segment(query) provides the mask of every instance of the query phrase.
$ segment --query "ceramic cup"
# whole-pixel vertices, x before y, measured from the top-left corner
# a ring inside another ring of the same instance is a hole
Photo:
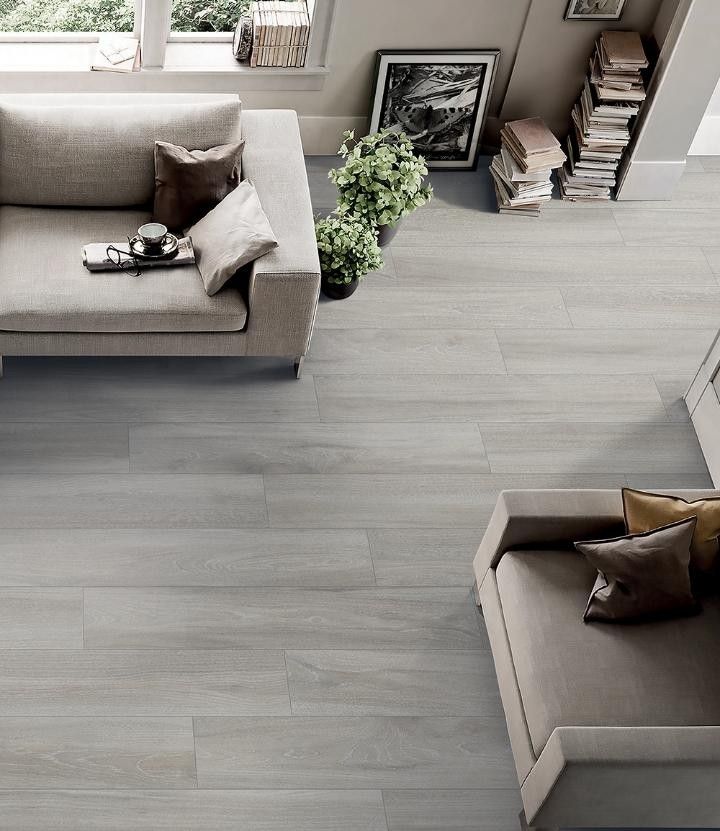
[[[138,235],[143,244],[148,248],[156,248],[161,247],[168,232],[167,227],[160,223],[153,222],[142,225],[138,230]]]

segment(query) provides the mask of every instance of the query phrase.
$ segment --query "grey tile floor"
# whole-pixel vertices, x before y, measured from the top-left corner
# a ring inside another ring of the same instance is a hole
[[[487,638],[470,594],[472,557],[499,490],[505,487],[657,485],[707,486],[710,480],[680,397],[720,321],[720,177],[714,160],[695,160],[672,203],[574,205],[553,201],[538,220],[495,215],[487,172],[434,174],[435,201],[404,222],[380,273],[371,275],[355,296],[342,303],[322,302],[304,378],[295,382],[288,364],[262,360],[8,359],[0,389],[0,826],[17,831],[124,829],[139,831],[516,831],[519,799]],[[307,163],[317,212],[334,206],[327,159],[313,158]]]

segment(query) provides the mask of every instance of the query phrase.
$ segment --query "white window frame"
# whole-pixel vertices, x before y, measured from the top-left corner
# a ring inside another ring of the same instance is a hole
[[[172,32],[170,27],[172,0],[135,0],[135,15],[134,34],[141,42],[144,69],[158,70],[163,68],[167,44],[189,44],[193,43],[224,44],[232,40],[232,33],[220,32]],[[311,35],[306,66],[301,68],[269,68],[275,73],[298,73],[308,69],[320,69],[326,66],[327,52],[337,0],[307,0],[312,20]],[[67,44],[97,42],[100,33],[94,32],[0,32],[0,43],[23,43],[42,44],[63,43]],[[252,72],[264,72],[263,67]]]

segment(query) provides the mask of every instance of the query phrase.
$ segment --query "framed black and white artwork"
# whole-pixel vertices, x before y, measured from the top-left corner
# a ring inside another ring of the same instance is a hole
[[[565,20],[593,20],[597,21],[608,20],[620,20],[626,0],[570,0],[565,15]]]
[[[475,164],[499,56],[499,50],[401,50],[397,51],[381,50],[378,54],[376,81],[371,115],[370,132],[387,129],[405,132],[431,168],[472,169]]]

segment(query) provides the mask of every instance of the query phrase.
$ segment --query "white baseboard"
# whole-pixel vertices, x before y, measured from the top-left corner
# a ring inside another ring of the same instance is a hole
[[[687,155],[720,155],[720,116],[705,116],[702,120],[689,151]]]
[[[685,169],[685,159],[676,161],[642,161],[634,160],[629,163],[617,193],[617,201],[662,201],[671,200],[675,188]]]
[[[306,155],[335,155],[342,141],[342,135],[344,131],[354,129],[358,136],[363,135],[368,125],[368,119],[363,116],[308,116],[300,115],[299,119],[304,151]]]

